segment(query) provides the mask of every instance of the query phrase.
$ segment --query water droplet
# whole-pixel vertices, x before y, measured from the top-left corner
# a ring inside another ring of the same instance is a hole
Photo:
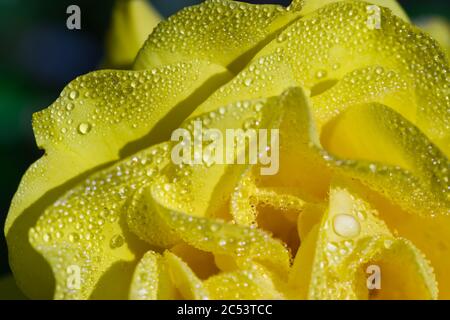
[[[153,176],[156,170],[154,168],[150,168],[146,171],[146,175],[149,177]]]
[[[277,41],[280,43],[285,41],[287,38],[286,34],[283,33],[281,34],[277,37]]]
[[[339,214],[334,217],[333,222],[333,226],[335,233],[343,237],[350,238],[356,237],[360,232],[360,224],[356,218],[351,215],[345,214]]]
[[[66,106],[66,110],[69,111],[73,110],[75,106],[74,103],[69,102]]]
[[[247,86],[247,87],[251,85],[252,83],[252,79],[251,78],[247,78],[244,82],[245,86]]]
[[[255,105],[255,110],[256,112],[260,112],[262,110],[263,106],[263,104],[259,102]]]
[[[78,127],[78,132],[83,135],[84,135],[90,132],[91,128],[91,125],[88,123],[81,123]]]
[[[78,91],[74,90],[73,90],[69,93],[69,97],[71,100],[75,100],[79,95]]]
[[[381,75],[384,71],[383,67],[379,67],[381,66],[377,67],[376,66],[375,72],[379,75]]]
[[[111,249],[116,249],[122,247],[124,243],[124,238],[120,235],[116,235],[112,237],[110,241],[110,245]]]
[[[384,242],[384,246],[386,249],[390,249],[393,243],[393,241],[391,240],[385,240]]]
[[[365,211],[361,210],[356,213],[359,220],[364,220],[366,219],[366,215]]]
[[[337,250],[337,246],[333,243],[330,242],[329,244],[328,242],[326,246],[328,251],[332,252],[336,252]]]
[[[44,242],[50,242],[51,240],[51,235],[49,233],[45,233],[47,234],[44,234],[43,238]]]
[[[73,233],[69,234],[69,241],[72,242],[77,242],[79,239],[79,235],[76,233]]]
[[[316,73],[316,77],[317,79],[321,79],[325,77],[327,74],[328,73],[324,70],[318,70]]]

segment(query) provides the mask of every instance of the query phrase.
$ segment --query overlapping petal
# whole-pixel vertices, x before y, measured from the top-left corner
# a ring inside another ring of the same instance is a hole
[[[33,121],[37,144],[46,151],[44,156],[31,166],[24,176],[12,203],[5,226],[8,241],[12,249],[10,259],[14,272],[23,275],[28,275],[25,281],[18,280],[19,284],[26,291],[32,292],[34,288],[45,288],[50,281],[46,280],[41,284],[33,285],[35,279],[42,278],[34,275],[33,270],[41,274],[47,274],[45,266],[28,269],[29,264],[42,265],[38,257],[34,256],[26,239],[28,230],[36,221],[40,214],[67,189],[84,180],[92,171],[133,153],[142,148],[163,140],[169,136],[171,128],[177,126],[201,97],[215,87],[227,73],[223,68],[201,60],[164,67],[150,71],[131,72],[125,71],[98,71],[76,79],[63,91],[60,98],[49,108],[35,115]],[[30,257],[30,261],[23,261],[24,256]]]
[[[291,280],[295,281],[302,277],[304,272],[311,275],[306,291],[308,299],[365,299],[369,298],[394,299],[424,299],[437,298],[438,290],[431,267],[421,252],[416,249],[408,240],[393,237],[384,223],[375,216],[379,214],[372,208],[350,187],[344,182],[334,182],[330,194],[329,207],[320,224],[317,236],[313,238],[315,242],[315,252],[300,251],[292,270]],[[379,271],[380,283],[378,287],[368,289],[366,272],[370,266]],[[313,267],[304,262],[309,253]]]
[[[51,266],[56,280],[55,298],[88,298],[92,295],[102,296],[102,283],[107,282],[120,283],[120,279],[124,279],[125,289],[138,259],[147,248],[130,232],[125,220],[124,214],[129,206],[127,202],[140,187],[148,184],[151,180],[154,173],[167,163],[167,146],[163,144],[152,147],[120,162],[94,175],[70,191],[51,206],[45,210],[30,232],[30,241],[33,247],[44,256]],[[67,287],[67,282],[70,277],[70,271],[73,266],[80,269],[80,286],[76,288]],[[20,257],[19,263],[24,263],[28,257]],[[127,288],[121,293],[126,295]],[[124,276],[128,272],[128,279]],[[120,294],[116,289],[114,293]]]
[[[261,266],[254,264],[248,269],[226,272],[211,277],[205,281],[204,285],[208,289],[211,299],[220,300],[231,300],[242,299],[246,300],[271,299],[283,299],[284,297],[282,293],[277,289],[272,279],[272,275]]]
[[[299,147],[304,146],[303,152],[329,165],[334,175],[343,174],[357,179],[370,188],[366,191],[370,199],[388,225],[399,234],[411,240],[424,252],[435,268],[438,282],[441,288],[442,298],[448,294],[446,273],[442,270],[448,268],[446,259],[447,237],[449,224],[448,219],[448,159],[422,134],[413,125],[390,109],[379,105],[357,105],[348,109],[343,115],[333,122],[337,127],[346,114],[352,113],[347,122],[342,121],[341,134],[337,130],[327,134],[336,135],[335,139],[342,139],[331,144],[326,140],[323,145],[330,150],[323,149],[319,143],[310,106],[301,92],[296,89],[291,89],[278,101],[286,108],[290,104],[295,112],[287,118],[296,124],[287,127],[299,129],[301,134],[294,140]],[[304,231],[299,234],[301,239],[306,238],[306,243],[312,243],[309,239],[315,235],[310,231],[321,211],[319,204],[313,204],[304,212],[310,216],[299,216],[299,229]],[[272,185],[282,179],[284,185],[288,178],[282,178],[280,174],[263,181],[264,185]],[[343,150],[358,145],[355,150],[361,148],[371,149],[364,153],[365,160],[356,152],[347,153]],[[295,177],[297,171],[301,172],[303,168],[290,165],[288,169],[290,177]],[[300,247],[300,251],[304,250],[311,251],[312,247],[304,249]],[[280,168],[287,167],[281,161]],[[358,143],[352,143],[352,139],[357,139]],[[421,229],[420,224],[428,226]],[[405,161],[409,162],[408,166],[404,165]],[[411,154],[424,155],[418,157]],[[358,131],[354,126],[360,126]],[[294,159],[293,154],[288,159]],[[315,177],[321,177],[316,172]],[[426,156],[430,152],[433,156]],[[333,155],[333,152],[341,156]],[[297,151],[302,149],[297,147]]]
[[[219,65],[227,67],[233,71],[238,70],[244,66],[249,59],[269,41],[274,38],[277,32],[299,16],[297,10],[289,10],[279,5],[256,5],[228,0],[207,0],[198,5],[186,8],[171,17],[165,22],[161,23],[147,40],[135,62],[135,69],[141,69],[149,67],[159,66],[176,61],[189,61],[195,58],[212,62]]]
[[[278,95],[291,86],[301,86],[313,92],[322,92],[352,71],[372,66],[378,72],[386,70],[387,91],[394,81],[387,79],[396,72],[400,88],[395,87],[389,90],[404,91],[406,86],[413,102],[406,108],[404,104],[398,109],[430,137],[444,152],[448,152],[448,118],[449,102],[446,98],[448,90],[448,61],[438,44],[426,34],[395,16],[387,9],[382,8],[383,23],[380,29],[371,30],[367,24],[366,4],[358,1],[331,3],[294,22],[281,31],[279,35],[253,57],[247,66],[231,81],[212,94],[206,101],[195,110],[194,115],[217,109],[222,103],[230,103],[237,100],[252,99]],[[382,96],[383,87],[378,90]],[[391,106],[396,109],[398,103]]]

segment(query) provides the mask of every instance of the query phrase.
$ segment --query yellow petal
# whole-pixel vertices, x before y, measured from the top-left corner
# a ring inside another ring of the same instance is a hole
[[[107,37],[106,48],[106,66],[110,68],[121,68],[131,66],[134,61],[139,50],[158,23],[161,21],[161,17],[155,9],[146,0],[117,0],[114,5],[111,22]]]
[[[296,88],[284,93],[285,99],[300,107],[298,112],[304,114],[301,126],[291,126],[301,128],[301,132],[310,133],[296,139],[298,146],[303,144],[311,148],[309,152],[314,153],[318,152],[331,167],[334,172],[339,172],[357,179],[377,192],[370,193],[370,202],[378,209],[379,213],[393,230],[397,230],[400,235],[413,241],[415,245],[427,255],[435,269],[442,297],[449,296],[447,272],[443,271],[448,269],[448,237],[450,225],[448,218],[448,169],[448,159],[415,127],[389,108],[378,105],[354,106],[349,111],[361,115],[345,123],[349,126],[358,126],[357,122],[362,121],[360,130],[352,130],[353,135],[343,136],[353,139],[359,136],[368,138],[371,142],[362,142],[355,150],[371,144],[374,139],[369,139],[377,132],[377,142],[373,143],[373,147],[377,148],[378,141],[385,141],[388,147],[391,143],[397,144],[397,149],[387,152],[382,149],[375,155],[386,157],[392,151],[392,159],[384,158],[379,160],[392,161],[399,157],[408,163],[409,171],[394,165],[387,165],[365,160],[354,160],[338,158],[319,147],[318,139],[314,130],[314,124],[311,113],[307,110],[308,104],[300,103],[303,99],[296,94]],[[291,165],[290,176],[294,176],[301,168]],[[367,136],[368,128],[375,131]],[[433,154],[433,157],[421,156],[423,154]],[[347,144],[342,141],[341,148]],[[340,117],[334,123],[339,124]],[[346,156],[356,156],[355,153]],[[379,139],[380,134],[384,139]],[[376,154],[369,152],[372,156]],[[353,145],[350,140],[349,145]]]
[[[311,98],[313,107],[312,111],[317,125],[317,129],[320,133],[324,125],[351,106],[357,104],[376,102],[389,106],[411,122],[417,122],[416,115],[416,98],[415,91],[412,85],[409,85],[405,75],[391,70],[385,70],[383,67],[375,65],[358,69],[348,73],[341,80],[330,83],[332,87],[323,92],[316,94],[312,94]]]
[[[340,181],[333,184],[330,194],[330,200],[329,211],[324,216],[320,227],[314,259],[308,293],[310,299],[362,299],[374,296],[383,299],[436,299],[438,290],[432,269],[422,253],[408,241],[401,238],[394,238],[384,223],[376,217],[378,213],[352,188],[351,184]],[[366,274],[369,266],[374,266],[380,270],[380,288],[369,288],[367,284],[370,280]],[[395,285],[390,284],[389,281],[393,281]]]
[[[389,137],[383,137],[387,147],[379,150],[378,156],[388,157],[387,161],[395,162],[400,160],[408,166],[409,171],[399,166],[385,165],[378,162],[367,161],[343,160],[324,153],[324,158],[334,166],[336,170],[358,179],[375,191],[369,194],[370,201],[378,210],[382,219],[394,230],[400,235],[412,241],[430,260],[435,270],[440,289],[440,298],[448,298],[450,290],[448,274],[449,262],[447,258],[450,246],[450,227],[448,191],[448,159],[444,156],[414,127],[399,116],[394,114],[385,107],[378,107],[378,112],[389,114],[390,121],[378,122],[379,128],[375,129],[382,135],[386,134],[390,125],[397,125],[397,129],[391,131]],[[374,121],[380,116],[370,112]],[[392,142],[398,145],[394,151],[390,146]],[[382,141],[379,137],[369,141]],[[354,118],[351,123],[357,122],[359,118]],[[378,143],[373,143],[374,151]],[[370,107],[360,109],[369,111]],[[374,128],[374,122],[369,127]],[[361,129],[362,137],[365,131]],[[391,151],[393,156],[388,156]]]
[[[450,216],[438,216],[412,214],[406,211],[391,201],[386,196],[382,196],[378,193],[372,192],[365,190],[365,195],[378,211],[380,213],[380,217],[396,235],[403,237],[413,242],[416,247],[423,252],[430,261],[435,273],[439,288],[439,299],[450,299],[450,277],[448,273],[450,266],[448,259],[450,245]]]
[[[182,242],[169,249],[170,251],[179,257],[188,264],[195,274],[201,279],[206,279],[211,276],[217,273],[219,270],[215,262],[215,258],[213,254],[209,252],[204,251],[197,249],[192,246]]]
[[[391,109],[374,103],[351,107],[323,130],[322,142],[325,149],[339,158],[374,162],[368,165],[369,172],[361,174],[374,181],[378,180],[377,186],[370,184],[373,188],[389,197],[408,211],[428,216],[437,215],[448,215],[450,211],[449,169],[450,163],[446,156],[425,136],[412,124]],[[342,167],[350,167],[349,164]]]
[[[203,283],[210,295],[211,299],[220,300],[234,300],[238,299],[251,300],[283,299],[283,295],[276,289],[271,277],[271,273],[261,266],[255,264],[248,269],[222,273],[209,278]]]
[[[319,230],[319,223],[313,226],[313,227],[303,240],[296,254],[293,264],[289,273],[289,284],[292,289],[288,291],[289,298],[294,299],[299,299],[303,300],[307,299],[310,282],[312,275],[312,270]]]
[[[150,182],[154,174],[165,164],[162,160],[167,158],[167,146],[161,144],[143,151],[95,174],[68,192],[56,202],[45,210],[30,232],[30,243],[44,257],[51,267],[56,280],[55,298],[105,298],[105,294],[124,294],[128,290],[120,291],[118,286],[127,287],[137,260],[147,249],[129,230],[124,220],[124,214],[127,207],[127,200],[132,197],[135,191]],[[80,271],[80,282],[79,289],[66,285],[75,268]],[[35,263],[26,255],[18,257],[17,263]],[[117,286],[114,290],[106,290],[105,285]]]
[[[252,167],[250,167],[244,171],[237,184],[235,188],[231,197],[230,208],[231,214],[236,223],[244,225],[251,225],[255,223],[257,216],[257,212],[256,208],[257,200],[255,196],[257,189],[255,178]]]
[[[409,18],[403,9],[396,0],[363,0],[363,2],[367,3],[367,6],[374,5],[385,7],[390,9],[396,15],[409,23]],[[335,2],[341,1],[343,0],[304,0],[304,3],[302,7],[301,14],[304,15],[308,14],[328,4]]]
[[[325,205],[321,203],[317,204],[313,203],[307,203],[303,208],[301,212],[298,217],[297,224],[297,229],[299,237],[303,241],[317,224],[319,224],[325,211]]]
[[[283,212],[302,211],[305,204],[304,201],[297,197],[289,194],[289,190],[273,188],[259,188],[256,181],[258,174],[255,169],[259,169],[256,167],[249,167],[242,175],[231,197],[231,204],[230,208],[234,221],[239,224],[250,225],[255,223],[258,215],[257,208],[258,205],[269,206],[275,209]]]
[[[164,300],[177,298],[179,295],[170,277],[167,262],[161,255],[149,250],[142,258],[136,267],[132,280],[130,289],[129,298],[132,300],[153,300],[160,299]]]
[[[186,262],[183,261],[180,257],[169,251],[165,251],[162,255],[149,250],[143,257],[137,266],[133,278],[130,291],[130,299],[143,300],[147,300],[164,299],[162,300],[174,299],[203,300],[209,298],[207,290],[201,281]]]
[[[283,110],[283,118],[279,126],[280,134],[280,148],[279,171],[276,175],[268,176],[261,176],[258,183],[258,188],[273,188],[281,190],[306,202],[317,203],[323,201],[327,196],[327,191],[331,176],[331,172],[318,153],[310,147],[319,143],[312,118],[310,100],[306,95],[305,91],[300,88],[293,88],[286,91],[276,102],[273,108]]]
[[[160,200],[165,207],[190,215],[229,218],[228,206],[231,193],[241,174],[246,168],[248,164],[237,164],[237,155],[241,154],[242,150],[231,150],[227,153],[226,147],[219,159],[203,155],[198,158],[191,158],[195,153],[194,137],[198,135],[198,130],[213,129],[221,134],[224,139],[216,140],[218,148],[223,148],[226,144],[227,130],[233,129],[241,130],[241,136],[246,139],[245,135],[248,129],[256,129],[260,127],[269,128],[276,123],[277,115],[274,115],[275,111],[267,107],[266,101],[261,100],[253,101],[239,101],[210,112],[186,120],[180,128],[189,138],[184,137],[183,141],[176,141],[169,143],[170,155],[172,160],[180,156],[180,151],[176,149],[184,142],[189,149],[181,151],[188,155],[187,163],[168,163],[153,183],[153,188],[158,194]],[[142,190],[138,190],[130,204],[127,216],[128,223],[133,232],[153,245],[168,248],[177,243],[178,239],[176,235],[171,229],[161,235],[160,230],[163,224],[159,215],[147,213],[155,208],[149,208],[152,196]],[[228,155],[231,155],[233,160],[231,164],[227,164]],[[204,150],[214,143],[206,145],[206,141],[202,145]]]
[[[225,208],[234,186],[242,172],[248,166],[246,160],[244,164],[238,163],[238,156],[242,154],[248,162],[250,157],[246,151],[236,147],[231,150],[227,147],[229,140],[227,131],[234,129],[236,136],[234,140],[237,145],[249,140],[246,132],[250,129],[266,128],[270,129],[277,118],[273,116],[274,111],[270,110],[265,100],[255,100],[253,101],[239,101],[232,104],[223,106],[213,111],[190,118],[184,122],[180,128],[190,138],[180,141],[172,142],[171,147],[172,159],[181,153],[189,155],[187,160],[191,163],[171,164],[164,169],[164,174],[158,182],[156,187],[165,206],[186,213],[199,216],[216,215]],[[221,138],[203,141],[203,152],[197,152],[196,146],[201,143],[194,143],[194,137],[209,129],[213,129],[215,133],[220,134]],[[188,144],[190,149],[179,152],[178,148],[181,142]],[[215,157],[217,150],[222,150],[219,156]],[[227,161],[231,156],[231,162]],[[196,158],[196,154],[201,154]]]
[[[437,16],[427,18],[423,21],[419,21],[418,26],[423,30],[429,34],[440,43],[443,48],[447,53],[450,58],[450,24],[445,18]]]
[[[180,239],[175,231],[169,229],[164,221],[159,215],[155,213],[155,208],[151,205],[154,201],[150,192],[150,188],[146,185],[141,188],[133,195],[127,208],[127,224],[131,231],[141,239],[147,242],[151,245],[161,248],[169,248],[180,242]],[[159,173],[155,173],[157,177]]]
[[[272,238],[270,235],[263,231],[255,228],[237,225],[214,219],[193,216],[167,209],[160,204],[158,193],[153,190],[152,195],[154,199],[153,204],[148,204],[154,208],[148,211],[148,214],[159,214],[161,218],[167,225],[167,229],[171,230],[175,233],[185,242],[198,249],[216,254],[227,255],[237,259],[254,259],[265,263],[278,270],[287,270],[289,266],[289,252],[281,242]],[[162,229],[158,232],[165,232]]]
[[[167,138],[172,127],[176,126],[195,106],[220,80],[213,77],[223,73],[224,69],[206,62],[197,61],[168,66],[152,71],[131,72],[119,71],[99,71],[81,77],[70,83],[55,103],[49,108],[34,115],[34,129],[38,145],[46,151],[45,155],[34,164],[30,168],[24,176],[12,203],[5,226],[5,231],[11,252],[10,260],[19,285],[26,293],[33,297],[48,297],[52,290],[52,277],[41,258],[34,253],[27,240],[27,234],[45,208],[58,199],[65,190],[69,189],[85,179],[95,167],[97,170],[106,164],[132,154],[138,150]],[[36,268],[27,268],[34,264]]]
[[[292,0],[289,6],[288,7],[289,11],[290,10],[300,11],[303,8],[305,0]]]
[[[203,95],[197,91],[211,76],[224,71],[224,69],[206,62],[198,61],[169,66],[151,71],[134,72],[116,71],[98,71],[76,79],[61,93],[61,97],[50,107],[34,115],[33,125],[38,145],[46,150],[46,155],[33,165],[25,176],[12,205],[6,226],[6,232],[19,213],[39,198],[45,192],[90,169],[113,160],[117,160],[121,154],[131,154],[139,148],[163,140],[169,133],[171,128],[175,127],[189,112],[186,104],[180,103],[192,95]],[[131,142],[144,137],[169,113],[172,108],[180,114],[165,122],[166,130],[158,130],[159,136],[154,134],[148,142],[140,142],[123,149]],[[65,164],[65,170],[60,170],[61,164]],[[188,100],[190,104],[196,102]],[[45,178],[41,175],[46,172]]]
[[[349,103],[371,98],[361,93],[368,92],[377,101],[388,104],[412,121],[445,152],[449,152],[448,122],[449,118],[446,114],[449,104],[447,99],[449,66],[446,57],[437,43],[426,34],[395,16],[387,9],[381,8],[382,21],[381,28],[373,30],[368,28],[366,6],[364,2],[340,2],[329,4],[298,20],[294,21],[273,40],[255,55],[244,69],[231,81],[215,92],[193,112],[193,116],[214,110],[225,104],[240,100],[273,96],[277,96],[290,87],[299,85],[318,97],[337,82],[353,71],[367,69],[365,79],[358,75],[353,81],[355,74],[346,78],[347,85],[340,87],[345,91],[349,87],[348,83],[356,80],[358,84],[365,83],[364,88],[356,92],[361,94]],[[335,115],[345,108],[335,102],[328,106],[327,117]],[[383,80],[375,84],[374,92],[369,91],[371,81],[370,76]],[[434,74],[433,78],[423,74]],[[408,97],[403,102],[401,97]],[[334,95],[329,98],[338,99]]]
[[[278,61],[278,68],[284,72],[284,83],[293,78],[297,86],[301,86],[313,92],[325,82],[340,80],[351,71],[369,66],[380,66],[387,70],[391,70],[401,75],[414,90],[416,103],[411,106],[415,115],[415,124],[436,144],[446,152],[450,144],[448,108],[450,103],[448,99],[449,64],[446,56],[437,42],[423,32],[394,15],[387,8],[381,8],[382,23],[380,29],[370,29],[367,24],[366,3],[357,1],[349,2],[344,1],[329,4],[292,23],[273,41],[261,50],[253,59],[246,70],[247,76],[251,76],[249,69],[254,61]],[[277,73],[273,72],[273,79],[278,82]],[[270,85],[270,89],[267,94],[274,94]],[[276,96],[286,88],[276,91]],[[256,91],[256,87],[246,89]]]
[[[185,262],[175,255],[169,251],[164,251],[164,257],[166,262],[173,282],[175,286],[179,291],[181,295],[184,299],[191,300],[204,300],[209,299],[208,293],[202,282],[189,267]]]
[[[190,61],[196,58],[213,62],[219,65],[225,66],[232,70],[239,70],[264,44],[273,39],[278,31],[299,16],[293,11],[287,11],[284,7],[276,5],[256,5],[227,0],[208,0],[198,5],[186,8],[172,16],[165,22],[160,23],[147,41],[136,59],[135,69],[149,68],[162,65],[176,61]]]

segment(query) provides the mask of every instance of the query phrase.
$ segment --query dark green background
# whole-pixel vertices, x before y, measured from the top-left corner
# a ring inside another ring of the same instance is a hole
[[[66,84],[75,77],[96,69],[100,63],[103,55],[104,36],[110,17],[113,0],[0,0],[0,227],[0,275],[9,272],[7,257],[7,250],[3,234],[3,226],[12,196],[16,190],[22,175],[30,164],[43,153],[36,148],[31,127],[31,116],[33,112],[43,109],[52,103]],[[416,18],[429,15],[438,15],[450,17],[450,0],[407,0],[401,2],[411,17]],[[165,16],[170,15],[182,7],[200,2],[193,0],[153,0],[153,4]],[[66,8],[72,4],[80,5],[82,13],[82,31],[69,31],[66,27]],[[277,3],[288,4],[289,1],[262,1],[247,1],[257,3]]]

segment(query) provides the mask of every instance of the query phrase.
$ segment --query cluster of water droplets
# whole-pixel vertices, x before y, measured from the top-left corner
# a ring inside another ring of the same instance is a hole
[[[122,161],[108,169],[96,174],[73,189],[47,209],[39,219],[35,227],[30,230],[30,240],[37,250],[45,254],[48,259],[58,261],[54,266],[56,274],[60,273],[65,275],[67,266],[76,264],[83,267],[89,277],[96,277],[98,272],[103,271],[96,269],[100,266],[108,263],[108,250],[116,250],[122,248],[125,244],[125,234],[120,225],[120,220],[123,216],[125,203],[137,190],[147,185],[158,170],[164,156],[169,148],[163,145],[150,148]],[[64,283],[58,283],[60,290],[56,292],[62,294],[67,293]]]
[[[109,135],[118,136],[122,135],[139,137],[150,128],[159,117],[163,115],[180,99],[179,94],[197,82],[204,68],[208,68],[208,63],[204,62],[193,61],[188,63],[181,62],[159,68],[142,71],[99,71],[78,78],[70,83],[51,107],[36,114],[34,121],[34,128],[38,142],[45,145],[51,143],[52,147],[60,143],[64,143],[74,148],[87,146],[85,137],[102,141]],[[115,145],[116,141],[107,141],[108,144]],[[95,137],[91,136],[95,130]]]
[[[278,28],[275,22],[282,19],[286,23],[295,16],[287,14],[287,10],[283,7],[274,5],[256,6],[240,2],[221,0],[211,0],[200,5],[186,8],[159,25],[146,42],[136,63],[139,68],[155,63],[154,55],[166,56],[171,54],[174,59],[192,59],[193,57],[207,60],[222,65],[227,65],[236,59],[244,52],[256,46]],[[147,56],[147,52],[152,53]]]
[[[207,218],[193,217],[188,215],[172,212],[166,218],[170,226],[179,231],[184,240],[194,246],[203,250],[240,257],[254,258],[262,260],[270,260],[285,266],[289,263],[289,256],[285,246],[280,242],[272,238],[269,234],[258,229],[254,226],[246,227],[235,224],[220,221],[220,220],[213,221]]]

